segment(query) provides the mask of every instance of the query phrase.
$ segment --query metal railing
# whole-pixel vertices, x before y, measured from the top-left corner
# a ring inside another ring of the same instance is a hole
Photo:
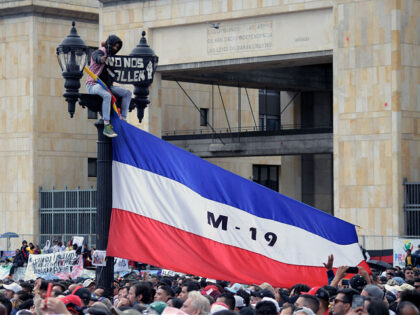
[[[74,236],[81,236],[85,237],[85,242],[90,246],[95,246],[96,237],[95,230],[96,204],[96,189],[57,190],[53,188],[52,190],[44,190],[40,187],[40,207],[39,211],[40,233],[39,243],[43,246],[47,240],[57,239],[58,241],[67,242]]]
[[[273,132],[298,130],[300,131],[304,130],[309,131],[315,131],[323,129],[331,129],[332,133],[332,125],[319,125],[313,126],[297,124],[285,124],[280,126],[277,128],[268,128],[264,126],[234,127],[226,128],[228,127],[220,128],[214,128],[213,130],[210,128],[204,127],[200,129],[176,130],[166,130],[162,132],[163,137],[164,136],[193,135],[208,135],[216,133],[217,134],[239,133],[254,132]]]
[[[404,184],[404,206],[403,204],[404,218],[405,234],[413,236],[420,236],[420,182],[411,182],[411,183],[404,181],[403,186]]]

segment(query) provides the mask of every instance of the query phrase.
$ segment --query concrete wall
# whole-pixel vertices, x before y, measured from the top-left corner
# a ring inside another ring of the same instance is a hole
[[[71,26],[71,19],[60,16],[60,11],[70,10],[80,12],[80,16],[97,15],[98,2],[94,1],[66,4],[55,1],[34,2],[22,1],[16,2],[0,1],[0,72],[2,77],[0,81],[0,159],[1,170],[0,185],[0,232],[14,232],[27,235],[28,241],[38,232],[39,187],[75,188],[95,186],[95,182],[87,178],[87,156],[96,157],[96,132],[91,122],[87,120],[87,111],[77,108],[75,118],[70,119],[67,109],[67,104],[62,96],[64,83],[58,65],[55,49],[62,40],[69,33]],[[77,29],[88,45],[98,45],[98,22],[78,22]],[[57,15],[45,17],[38,11],[42,9]],[[17,245],[12,242],[12,248]]]
[[[405,176],[411,181],[419,181],[419,117],[420,105],[418,91],[418,53],[419,49],[418,26],[418,18],[420,14],[420,2],[411,0],[385,1],[339,1],[334,9],[335,22],[334,31],[334,133],[334,183],[336,215],[359,225],[361,234],[399,235],[404,232],[402,211],[403,197],[402,181]]]
[[[0,118],[0,159],[2,170],[0,184],[0,213],[5,219],[0,222],[0,230],[36,232],[37,193],[39,185],[65,187],[95,184],[86,177],[87,157],[96,155],[95,130],[85,111],[77,109],[75,119],[70,120],[62,94],[63,82],[56,63],[55,48],[69,32],[71,19],[62,17],[64,13],[79,12],[82,19],[77,25],[78,31],[89,45],[95,46],[112,32],[123,38],[124,44],[121,54],[128,54],[139,41],[141,31],[146,30],[149,43],[159,56],[161,65],[293,54],[329,50],[333,50],[334,194],[335,215],[360,226],[359,234],[396,235],[403,233],[402,206],[402,180],[420,181],[420,146],[419,55],[418,18],[420,14],[420,2],[416,0],[375,0],[367,1],[345,0],[257,0],[195,0],[121,1],[115,2],[103,0],[103,5],[93,0],[64,3],[60,1],[11,1],[0,0]],[[152,102],[140,127],[158,135],[163,131],[175,128],[198,129],[199,115],[174,83],[162,81],[158,73],[149,95]],[[299,169],[302,162],[299,157],[282,158],[281,190],[292,196],[299,196],[303,175]],[[211,86],[184,84],[187,90],[202,107],[211,106]],[[213,161],[246,177],[250,176],[252,160],[238,161],[231,159]],[[237,123],[237,89],[222,88],[233,127]],[[215,127],[227,126],[216,89],[213,94],[217,110],[209,116]],[[242,90],[242,126],[253,125],[245,94]],[[49,9],[19,15],[22,6],[35,6]],[[99,12],[99,36],[97,23],[87,21],[88,16]],[[296,121],[303,114],[297,109],[288,121]],[[251,103],[255,110],[257,93],[250,91]],[[261,158],[268,163],[280,164],[275,158]],[[290,185],[284,185],[285,174],[291,175]],[[137,126],[135,114],[130,114],[129,121]],[[220,21],[218,32],[210,25]],[[34,223],[25,224],[21,216]],[[378,246],[374,241],[369,247]]]

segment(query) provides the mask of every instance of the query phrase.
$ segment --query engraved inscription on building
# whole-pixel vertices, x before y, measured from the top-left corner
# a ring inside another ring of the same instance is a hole
[[[250,51],[257,50],[272,49],[272,41],[273,37],[272,26],[272,21],[264,22],[220,26],[219,29],[209,28],[207,32],[207,50],[208,54],[217,54],[237,52]]]

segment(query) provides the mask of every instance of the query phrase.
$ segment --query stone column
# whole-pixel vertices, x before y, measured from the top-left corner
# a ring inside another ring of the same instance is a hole
[[[420,11],[420,2],[412,0],[398,0],[348,1],[338,1],[334,9],[334,115],[334,203],[337,216],[360,226],[359,235],[403,235],[403,219],[402,206],[403,202],[402,183],[404,176],[413,181],[419,180],[420,137],[418,128],[420,121],[420,109],[418,97],[419,71],[418,58],[414,52],[419,50],[419,40],[417,34],[417,21]],[[381,247],[392,248],[391,238],[385,243],[378,237],[378,243],[366,242],[368,248]]]

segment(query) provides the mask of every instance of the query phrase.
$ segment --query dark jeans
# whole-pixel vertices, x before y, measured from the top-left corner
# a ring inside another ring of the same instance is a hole
[[[10,276],[12,276],[14,273],[16,268],[21,267],[24,265],[20,263],[13,263],[13,264],[10,270],[9,275]]]

